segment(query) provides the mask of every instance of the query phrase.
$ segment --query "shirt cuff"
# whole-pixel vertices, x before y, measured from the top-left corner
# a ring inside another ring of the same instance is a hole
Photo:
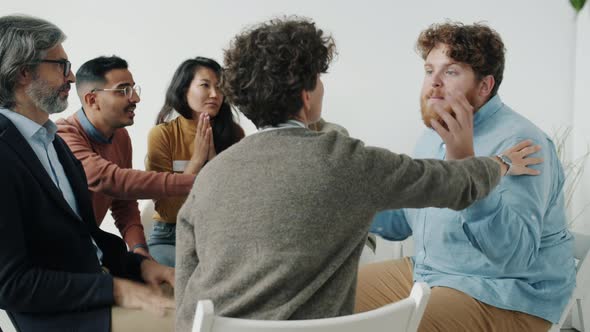
[[[149,249],[147,245],[145,244],[139,243],[135,245],[129,250],[129,251],[133,252],[135,249],[142,248],[149,252]]]
[[[127,230],[125,234],[124,239],[130,251],[134,249],[139,245],[143,245],[147,249],[146,241],[144,233],[143,225],[139,224],[134,224]]]

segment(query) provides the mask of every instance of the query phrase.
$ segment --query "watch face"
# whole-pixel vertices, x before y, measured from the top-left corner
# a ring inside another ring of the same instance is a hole
[[[512,163],[511,159],[505,155],[501,154],[503,155],[500,155],[500,159],[505,163],[509,165],[513,164]]]

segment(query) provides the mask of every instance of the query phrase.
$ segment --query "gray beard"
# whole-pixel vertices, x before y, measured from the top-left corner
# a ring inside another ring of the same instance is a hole
[[[67,108],[68,104],[67,99],[62,99],[59,94],[62,89],[53,89],[49,86],[47,81],[40,79],[34,79],[33,81],[25,90],[26,95],[31,99],[37,108],[49,114],[53,114],[63,112]]]

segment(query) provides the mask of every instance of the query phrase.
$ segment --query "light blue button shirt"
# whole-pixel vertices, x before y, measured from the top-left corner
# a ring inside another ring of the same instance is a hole
[[[76,215],[80,216],[78,205],[68,178],[55,150],[53,143],[57,131],[57,127],[50,119],[42,126],[30,119],[18,113],[0,107],[0,113],[8,118],[24,137],[31,147],[53,182],[62,194],[68,204]],[[99,260],[101,262],[102,252],[94,242]]]
[[[91,139],[97,142],[104,144],[112,144],[112,137],[110,138],[105,137],[90,121],[87,117],[84,110],[81,108],[76,114],[77,117],[81,125],[85,132],[89,135]]]
[[[575,268],[573,254],[573,238],[567,229],[563,196],[564,174],[552,141],[532,123],[503,104],[499,96],[495,96],[474,115],[474,146],[476,156],[494,156],[525,139],[531,139],[542,147],[541,151],[532,156],[544,157],[544,164],[532,166],[542,172],[540,176],[506,176],[489,196],[461,211],[434,208],[393,210],[379,213],[374,220],[370,231],[388,239],[401,241],[412,234],[415,242],[414,280],[427,282],[431,286],[445,286],[459,290],[483,302],[500,308],[528,313],[556,323],[569,299],[575,284]],[[434,130],[427,130],[419,140],[415,150],[415,158],[445,159],[445,146]]]

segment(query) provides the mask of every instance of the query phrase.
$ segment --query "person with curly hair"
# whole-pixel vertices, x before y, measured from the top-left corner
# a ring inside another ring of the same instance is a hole
[[[222,68],[216,61],[203,57],[197,57],[183,61],[175,72],[167,91],[164,104],[157,118],[156,125],[148,134],[148,151],[146,161],[146,170],[169,173],[184,173],[198,174],[202,167],[220,153],[243,138],[245,132],[234,120],[230,105],[219,89],[219,82]],[[186,199],[185,195],[174,197],[163,197],[154,200],[155,208],[154,222],[148,243],[151,256],[162,264],[174,267],[175,259],[176,220],[178,211]],[[173,112],[179,113],[178,117],[168,121]]]
[[[310,130],[308,126],[320,120],[324,88],[320,75],[326,72],[336,51],[334,40],[309,20],[301,18],[282,18],[259,24],[237,35],[225,53],[222,89],[228,99],[260,129],[212,160],[200,172],[189,196],[178,214],[177,225],[176,280],[177,330],[190,330],[198,299],[212,299],[217,315],[236,317],[278,320],[319,318],[346,315],[353,313],[358,264],[372,218],[377,211],[389,208],[437,206],[461,209],[488,194],[507,171],[507,167],[495,158],[473,158],[471,120],[464,98],[453,99],[457,109],[457,118],[445,118],[448,129],[439,129],[448,145],[450,159],[467,159],[459,161],[417,160],[382,149],[363,146],[362,142],[334,130],[323,133]],[[522,157],[521,149],[531,144],[525,142],[506,152],[515,162],[510,174],[536,174],[525,165],[539,160]]]
[[[441,126],[434,108],[457,114],[448,97],[449,91],[460,91],[473,107],[474,146],[478,155],[495,155],[526,137],[542,147],[541,152],[531,155],[546,161],[535,167],[542,175],[504,178],[493,193],[462,212],[438,208],[418,209],[401,209],[382,212],[375,217],[370,231],[390,240],[399,241],[413,235],[416,250],[415,257],[363,266],[359,272],[356,311],[370,310],[407,297],[414,282],[427,282],[433,289],[419,331],[546,331],[559,320],[575,285],[575,268],[572,247],[573,239],[567,227],[563,194],[564,174],[553,143],[548,136],[528,120],[504,104],[497,93],[503,78],[505,47],[499,34],[485,24],[464,25],[460,23],[449,22],[433,25],[421,33],[417,42],[417,49],[424,61],[424,77],[420,101],[424,123],[435,130]],[[434,130],[427,129],[416,146],[415,157],[424,158],[448,159],[449,148]],[[501,157],[509,164],[510,158]]]

